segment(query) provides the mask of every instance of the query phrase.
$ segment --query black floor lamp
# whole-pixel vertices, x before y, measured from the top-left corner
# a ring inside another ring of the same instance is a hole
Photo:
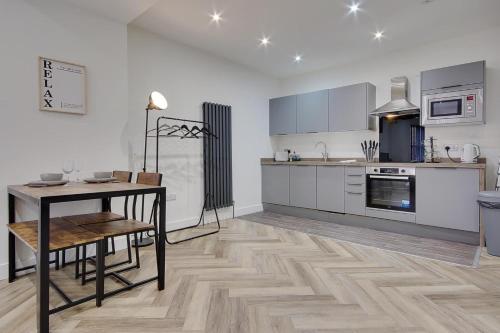
[[[163,94],[153,90],[149,97],[149,103],[145,109],[146,113],[145,131],[144,142],[144,151],[143,172],[146,172],[147,154],[148,133],[149,111],[154,110],[158,111],[167,109],[168,105],[167,101]],[[149,237],[142,237],[142,234],[137,246],[141,247],[148,246],[154,243],[153,239]],[[145,198],[143,194],[142,199],[141,216],[141,220],[144,221],[144,206]]]

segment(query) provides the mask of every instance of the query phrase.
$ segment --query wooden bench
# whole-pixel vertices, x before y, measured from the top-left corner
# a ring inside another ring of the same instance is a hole
[[[90,244],[103,239],[103,237],[84,228],[73,224],[62,218],[51,218],[50,223],[50,251],[57,251],[72,248],[81,245]],[[38,240],[38,221],[26,221],[9,224],[7,226],[9,231],[35,252],[37,252]]]
[[[142,222],[135,220],[118,220],[116,221],[111,221],[104,223],[99,223],[83,225],[80,227],[86,230],[101,237],[111,237],[143,232],[150,231],[155,229],[154,225]]]

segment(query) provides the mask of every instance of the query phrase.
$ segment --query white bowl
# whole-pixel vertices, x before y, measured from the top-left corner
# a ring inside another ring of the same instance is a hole
[[[112,176],[112,172],[94,172],[94,177],[98,179],[107,178],[111,178]]]
[[[40,175],[40,179],[44,181],[58,181],[62,180],[63,176],[63,174],[61,173],[43,173],[41,174]]]

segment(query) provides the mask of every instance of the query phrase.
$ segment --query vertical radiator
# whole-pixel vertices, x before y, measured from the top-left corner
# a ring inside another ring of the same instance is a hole
[[[207,136],[204,137],[204,189],[205,197],[210,196],[207,205],[208,209],[228,207],[233,205],[232,170],[232,138],[231,115],[231,106],[216,104],[215,103],[203,102],[203,121],[207,123],[211,132],[217,137]]]

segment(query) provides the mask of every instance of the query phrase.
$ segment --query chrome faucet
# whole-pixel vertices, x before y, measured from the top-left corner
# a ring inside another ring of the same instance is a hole
[[[324,162],[327,162],[328,156],[327,150],[327,146],[325,142],[321,141],[320,141],[316,143],[315,148],[319,145],[322,144],[324,147],[324,152],[323,150],[322,155]]]

